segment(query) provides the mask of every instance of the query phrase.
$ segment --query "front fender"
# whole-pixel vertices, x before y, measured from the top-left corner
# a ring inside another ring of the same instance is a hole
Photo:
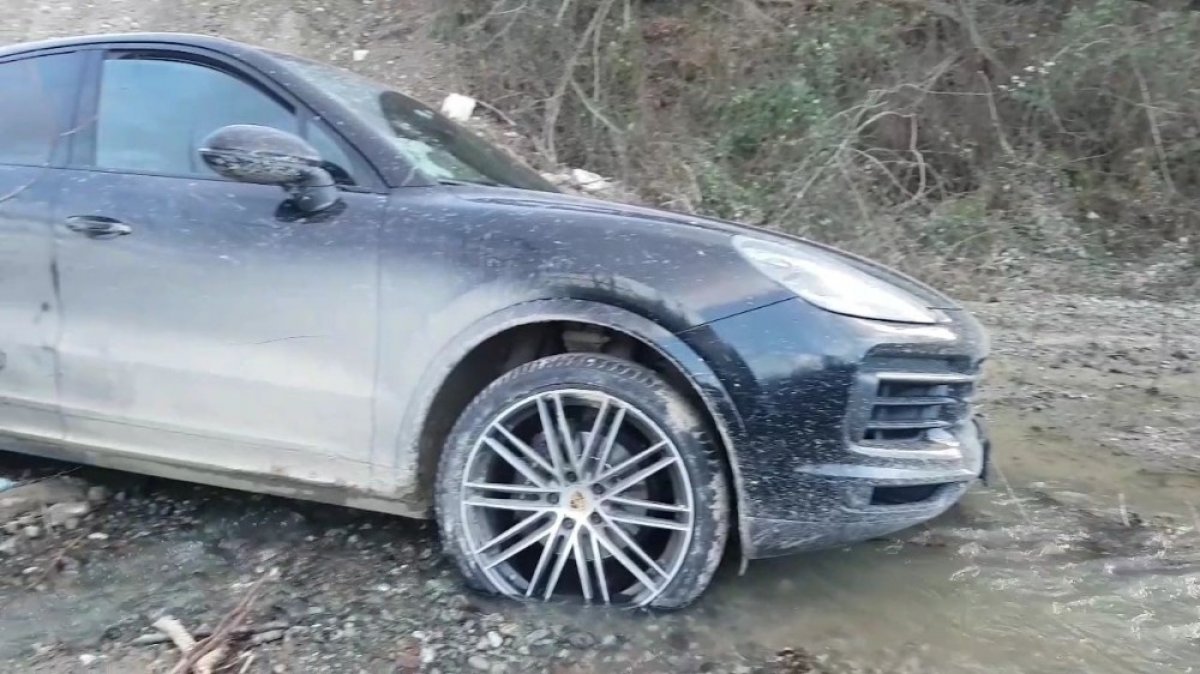
[[[722,442],[732,474],[739,513],[747,511],[743,502],[742,476],[737,454],[745,433],[741,418],[727,391],[707,362],[675,334],[648,318],[625,309],[594,301],[571,299],[545,299],[524,302],[493,313],[478,321],[449,341],[425,369],[415,390],[424,393],[414,397],[406,411],[397,443],[396,465],[400,472],[409,474],[418,483],[428,483],[434,476],[421,474],[421,466],[430,463],[421,459],[424,452],[440,452],[441,447],[422,447],[422,442],[435,398],[454,368],[475,349],[496,335],[521,326],[560,321],[569,321],[599,326],[628,335],[653,349],[685,376],[693,391],[702,402]]]

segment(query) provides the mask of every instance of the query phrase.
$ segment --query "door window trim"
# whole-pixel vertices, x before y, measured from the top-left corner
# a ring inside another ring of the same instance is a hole
[[[283,106],[295,119],[297,132],[301,133],[316,115],[312,110],[288,90],[246,63],[223,54],[205,49],[181,45],[147,44],[135,43],[121,44],[108,43],[91,46],[92,57],[84,69],[84,78],[78,106],[77,123],[74,128],[67,167],[102,173],[165,177],[192,181],[231,182],[225,177],[107,168],[96,166],[96,138],[103,67],[106,61],[134,55],[149,55],[158,60],[181,62],[214,69],[253,87]],[[377,170],[358,149],[344,139],[333,125],[326,123],[325,128],[363,175],[354,175],[364,184],[338,187],[343,191],[361,193],[387,193]]]
[[[88,73],[87,50],[78,46],[70,46],[15,54],[0,58],[0,66],[45,57],[68,54],[72,56],[74,71],[73,75],[75,96],[69,103],[66,117],[68,126],[59,132],[59,140],[54,146],[47,162],[39,164],[4,162],[0,162],[4,166],[40,169],[60,169],[69,165],[72,149],[79,131],[79,112],[83,99],[83,93]]]

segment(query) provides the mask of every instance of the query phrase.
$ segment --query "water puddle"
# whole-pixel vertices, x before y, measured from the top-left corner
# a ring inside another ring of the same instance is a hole
[[[1195,475],[1177,475],[1172,483],[1145,471],[1130,457],[1078,447],[1064,436],[1056,442],[1003,415],[993,431],[1004,452],[997,462],[1002,476],[972,492],[958,509],[926,527],[901,533],[896,539],[812,554],[753,563],[745,576],[720,578],[701,604],[691,613],[648,619],[668,631],[682,630],[687,639],[719,650],[744,648],[749,642],[774,650],[797,648],[830,653],[850,671],[910,672],[1065,673],[1200,672],[1200,540],[1191,499],[1200,499],[1200,482]],[[613,618],[626,631],[645,629],[635,618]]]

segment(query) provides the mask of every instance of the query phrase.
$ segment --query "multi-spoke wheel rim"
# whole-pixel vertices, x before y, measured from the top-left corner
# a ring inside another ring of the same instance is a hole
[[[681,453],[659,425],[635,407],[608,393],[570,389],[533,394],[503,411],[491,422],[474,446],[463,474],[462,516],[468,553],[497,590],[510,596],[548,600],[557,596],[577,596],[586,601],[640,606],[649,603],[670,585],[683,563],[696,525],[691,486]]]

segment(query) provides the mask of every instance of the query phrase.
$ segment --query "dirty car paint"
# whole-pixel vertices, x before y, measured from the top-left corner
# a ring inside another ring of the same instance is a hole
[[[822,249],[812,244],[736,224],[546,192],[478,185],[445,185],[414,167],[386,138],[264,52],[214,38],[143,35],[58,41],[0,52],[0,61],[75,49],[95,60],[103,49],[151,49],[185,58],[218,58],[244,78],[291,98],[301,112],[323,118],[372,168],[369,179],[343,195],[336,209],[301,219],[288,212],[278,187],[94,169],[87,151],[96,131],[86,120],[70,138],[70,152],[3,208],[24,216],[0,216],[0,252],[49,281],[0,288],[5,329],[0,339],[0,428],[31,441],[61,441],[70,456],[90,462],[420,516],[429,514],[422,441],[431,399],[449,370],[501,323],[571,320],[626,329],[683,371],[724,442],[735,483],[743,546],[748,556],[766,556],[864,538],[928,519],[949,507],[981,472],[980,450],[964,397],[938,404],[957,409],[939,444],[863,442],[854,426],[871,413],[864,387],[896,374],[974,378],[988,347],[976,322],[936,291],[862,260],[851,263],[910,292],[951,317],[944,325],[910,326],[839,316],[807,304],[751,267],[729,243],[736,233]],[[61,225],[76,215],[116,219],[131,230],[119,237],[86,237]],[[930,495],[907,502],[875,502],[875,489],[926,487]]]

